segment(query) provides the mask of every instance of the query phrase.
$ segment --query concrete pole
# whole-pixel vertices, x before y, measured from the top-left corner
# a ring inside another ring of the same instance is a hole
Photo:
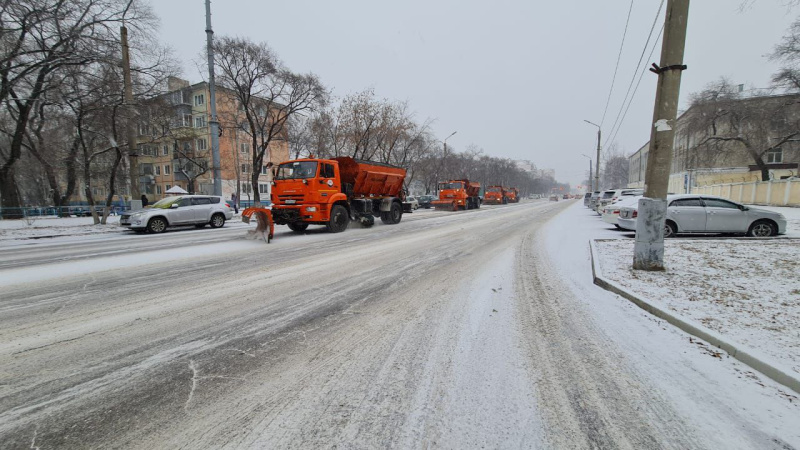
[[[592,176],[592,159],[589,159],[589,170],[590,168],[589,175],[589,180],[591,184]]]
[[[595,183],[594,190],[597,191],[599,190],[599,166],[600,162],[601,142],[601,129],[598,125],[597,149],[596,149],[595,172],[594,177],[595,175]]]
[[[215,85],[214,62],[213,39],[213,32],[211,24],[211,17],[210,0],[205,0],[206,16],[207,52],[208,58],[210,109],[210,118],[209,122],[211,138],[211,146],[213,162],[213,173],[214,195],[222,196],[221,171],[221,164],[219,136],[219,125],[216,107]]]
[[[132,86],[129,51],[127,35],[127,28],[123,25],[120,29],[120,33],[122,49],[122,62],[124,89],[124,102],[127,110],[126,125],[126,131],[128,142],[128,154],[130,186],[130,193],[133,209],[133,201],[140,201],[139,176],[137,146],[137,116],[132,91]]]
[[[660,65],[649,69],[658,74],[658,79],[648,160],[645,172],[644,197],[639,202],[633,265],[634,269],[651,271],[664,270],[664,234],[667,205],[666,198],[668,190],[680,87],[682,70],[687,69],[683,62],[690,0],[667,0],[667,6]]]

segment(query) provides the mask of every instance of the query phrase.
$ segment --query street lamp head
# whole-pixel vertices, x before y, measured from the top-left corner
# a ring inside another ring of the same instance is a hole
[[[444,139],[444,141],[445,141],[457,133],[457,131],[454,131],[454,132],[449,135],[449,136]]]
[[[584,122],[585,122],[592,125],[597,127],[600,128],[601,128],[600,125],[598,125],[588,120],[585,120],[584,118]]]

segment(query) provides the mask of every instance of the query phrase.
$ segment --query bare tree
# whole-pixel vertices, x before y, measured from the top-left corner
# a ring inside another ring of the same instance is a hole
[[[800,90],[800,18],[793,22],[788,31],[787,35],[783,36],[782,41],[774,47],[773,51],[770,55],[771,60],[779,62],[781,65],[780,69],[773,75],[773,83],[777,86],[789,91],[796,91]]]
[[[293,116],[309,114],[326,103],[328,94],[316,75],[295,73],[285,68],[273,50],[265,43],[255,43],[243,38],[222,37],[215,44],[217,57],[215,65],[219,75],[217,80],[221,86],[233,92],[238,104],[235,112],[228,117],[221,117],[226,126],[245,130],[252,139],[252,160],[251,182],[255,203],[260,204],[258,185],[262,165],[270,159],[267,154],[272,141],[288,141],[288,122]]]
[[[20,198],[14,175],[14,166],[21,156],[32,116],[36,114],[46,95],[61,86],[64,68],[81,67],[93,62],[107,60],[117,46],[116,29],[125,19],[130,27],[149,27],[152,19],[148,8],[136,0],[0,0],[0,25],[2,29],[2,44],[0,48],[0,101],[9,113],[5,120],[0,121],[8,138],[0,149],[0,198],[3,207],[16,207],[20,205]]]

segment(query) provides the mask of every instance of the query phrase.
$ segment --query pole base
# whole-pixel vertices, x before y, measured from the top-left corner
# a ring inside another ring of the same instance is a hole
[[[658,271],[665,271],[664,258],[664,225],[666,217],[667,204],[665,199],[643,198],[639,200],[633,263],[633,270]]]

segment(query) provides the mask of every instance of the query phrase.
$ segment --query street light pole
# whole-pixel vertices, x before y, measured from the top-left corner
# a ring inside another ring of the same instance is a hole
[[[581,155],[589,159],[589,180],[591,186],[592,174],[592,158],[587,155],[583,154]],[[590,189],[589,189],[590,191],[592,190]]]
[[[601,126],[587,120],[583,121],[594,126],[598,128],[597,135],[596,159],[595,162],[595,169],[594,191],[599,191],[599,169],[601,146]]]
[[[447,148],[446,145],[446,141],[451,137],[457,133],[457,131],[452,132],[449,136],[444,139],[443,143],[444,149],[444,153],[446,157]]]
[[[216,107],[215,82],[214,54],[213,43],[213,31],[211,25],[211,21],[210,0],[206,0],[205,4],[206,12],[207,57],[208,59],[209,83],[209,94],[210,118],[209,123],[211,138],[211,144],[213,167],[213,181],[214,195],[222,196],[221,168],[221,161],[219,137],[219,124]]]

